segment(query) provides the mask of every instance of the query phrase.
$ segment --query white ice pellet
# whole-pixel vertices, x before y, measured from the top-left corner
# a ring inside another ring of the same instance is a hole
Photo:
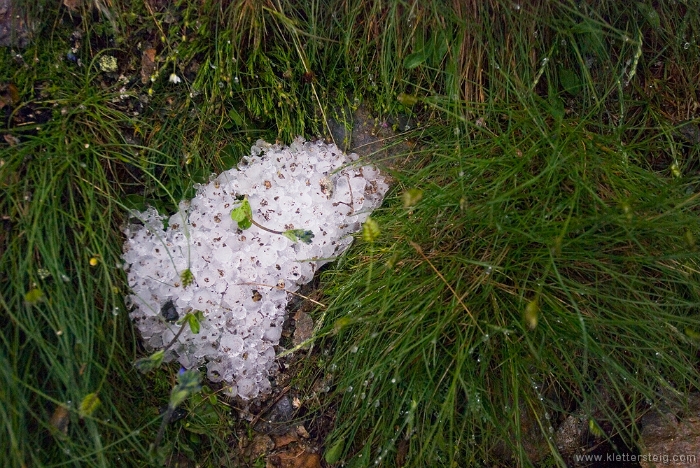
[[[353,165],[359,156],[343,154],[336,146],[297,138],[289,147],[258,141],[238,167],[211,178],[208,185],[200,186],[193,200],[180,202],[179,213],[163,217],[153,209],[131,214],[142,222],[127,226],[123,257],[131,291],[127,301],[134,306],[131,315],[147,347],[153,350],[167,346],[174,337],[180,325],[166,322],[160,311],[171,300],[180,318],[190,311],[201,311],[204,317],[197,336],[186,328],[166,354],[166,361],[177,360],[185,369],[206,364],[208,379],[228,384],[230,395],[248,399],[270,392],[269,376],[275,360],[274,348],[280,341],[288,295],[310,280],[322,265],[343,253],[353,240],[350,234],[357,231],[373,209],[380,205],[388,188],[385,177],[374,167]],[[254,227],[241,231],[229,215],[238,204],[237,197],[248,196],[255,221],[272,230],[300,229],[313,231],[312,244],[293,243],[285,237]],[[183,288],[181,275],[188,267],[194,276],[194,283]]]

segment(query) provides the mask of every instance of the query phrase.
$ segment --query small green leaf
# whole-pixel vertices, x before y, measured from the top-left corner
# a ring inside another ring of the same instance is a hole
[[[438,35],[434,37],[434,45],[431,59],[434,65],[437,66],[441,63],[449,49],[449,42],[446,36],[445,37],[445,32],[441,30]]]
[[[140,372],[145,373],[157,368],[162,364],[164,356],[164,350],[160,350],[145,358],[141,358],[135,361],[134,365]]]
[[[551,114],[554,119],[559,122],[562,121],[565,115],[565,105],[563,101],[558,97],[554,95],[550,95],[548,100],[549,108]]]
[[[43,299],[43,292],[38,288],[33,288],[25,294],[25,300],[28,304],[33,305],[37,304],[37,303]]]
[[[425,62],[428,58],[424,50],[410,54],[405,57],[403,64],[404,68],[409,69],[413,69],[419,66]]]
[[[243,118],[235,108],[231,108],[229,111],[229,117],[237,127],[244,127],[244,122]]]
[[[579,76],[573,71],[569,69],[561,69],[559,73],[560,82],[564,90],[568,93],[572,95],[578,95],[581,90],[581,84]]]
[[[370,218],[368,218],[365,222],[363,226],[362,237],[364,241],[372,243],[379,237],[381,231],[377,222]]]
[[[332,445],[332,446],[325,451],[324,457],[325,461],[329,464],[334,464],[340,461],[344,448],[344,440],[345,439],[341,438]]]
[[[203,317],[203,312],[198,310],[193,313],[186,314],[186,319],[189,326],[193,334],[198,334],[200,330],[200,324]]]
[[[660,29],[660,18],[658,13],[653,6],[647,4],[642,2],[637,2],[637,7],[640,12],[654,29]]]
[[[96,393],[90,393],[83,398],[80,404],[79,411],[79,415],[81,419],[92,414],[97,408],[101,403],[100,399]]]
[[[415,205],[422,199],[423,195],[422,189],[413,188],[406,191],[402,194],[403,206],[405,208],[409,208]]]
[[[293,242],[301,241],[307,244],[311,243],[314,236],[313,232],[308,230],[298,229],[291,229],[283,232],[282,234]]]
[[[418,102],[418,98],[416,96],[407,94],[405,93],[400,93],[397,97],[397,99],[401,104],[405,106],[410,107],[414,105]]]
[[[231,211],[231,216],[232,220],[236,221],[240,229],[244,230],[250,228],[252,225],[252,209],[246,197],[241,203],[241,205]]]

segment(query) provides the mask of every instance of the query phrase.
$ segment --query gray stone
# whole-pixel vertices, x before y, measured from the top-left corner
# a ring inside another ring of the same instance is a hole
[[[31,31],[30,23],[23,14],[11,0],[0,0],[0,46],[9,47],[15,47],[24,48],[30,43]]]
[[[640,442],[640,465],[644,468],[650,468],[658,466],[665,466],[670,464],[676,467],[695,467],[700,466],[700,394],[695,393],[689,396],[687,403],[681,407],[674,403],[661,406],[645,415],[641,420],[642,430]]]

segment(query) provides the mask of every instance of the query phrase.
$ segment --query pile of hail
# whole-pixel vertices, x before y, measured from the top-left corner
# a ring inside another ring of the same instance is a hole
[[[186,369],[206,365],[208,378],[215,382],[224,382],[230,387],[230,395],[250,399],[270,391],[269,377],[275,361],[275,346],[279,343],[289,293],[310,281],[320,267],[345,251],[373,209],[379,206],[388,188],[386,179],[375,167],[358,165],[358,155],[342,153],[336,146],[297,138],[289,147],[258,141],[238,166],[213,178],[209,184],[200,186],[194,199],[181,202],[178,212],[167,220],[153,209],[131,213],[132,221],[125,229],[124,260],[131,292],[127,299],[132,309],[131,316],[147,349],[151,351],[167,348],[165,361],[177,360]],[[200,329],[197,334],[177,320],[187,313],[197,313]]]

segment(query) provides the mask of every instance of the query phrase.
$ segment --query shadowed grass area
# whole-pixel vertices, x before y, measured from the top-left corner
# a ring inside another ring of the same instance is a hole
[[[632,447],[639,441],[639,416],[667,397],[698,390],[699,283],[698,272],[698,91],[700,19],[696,9],[682,3],[550,2],[250,1],[137,1],[85,2],[75,11],[44,0],[27,6],[37,26],[35,41],[25,50],[0,49],[0,96],[4,118],[0,148],[0,309],[1,458],[10,466],[143,466],[160,422],[159,410],[167,401],[176,368],[143,377],[130,366],[140,351],[122,302],[126,287],[120,266],[121,224],[127,209],[150,204],[167,213],[213,173],[232,166],[257,138],[290,140],[296,136],[329,135],[327,118],[346,119],[363,102],[377,114],[378,124],[398,114],[409,117],[412,128],[399,128],[415,147],[407,166],[390,169],[396,184],[383,209],[374,215],[381,233],[373,242],[361,242],[321,279],[329,308],[324,314],[324,370],[334,377],[335,394],[321,403],[317,413],[336,414],[335,430],[325,444],[326,458],[354,465],[439,466],[565,464],[553,435],[568,415],[579,417],[598,442],[619,434]],[[225,462],[231,445],[230,410],[207,389],[189,403],[190,414],[167,433],[159,461],[176,454],[210,467]],[[108,71],[100,59],[114,56],[118,68]],[[316,358],[309,360],[309,373],[318,371]]]

